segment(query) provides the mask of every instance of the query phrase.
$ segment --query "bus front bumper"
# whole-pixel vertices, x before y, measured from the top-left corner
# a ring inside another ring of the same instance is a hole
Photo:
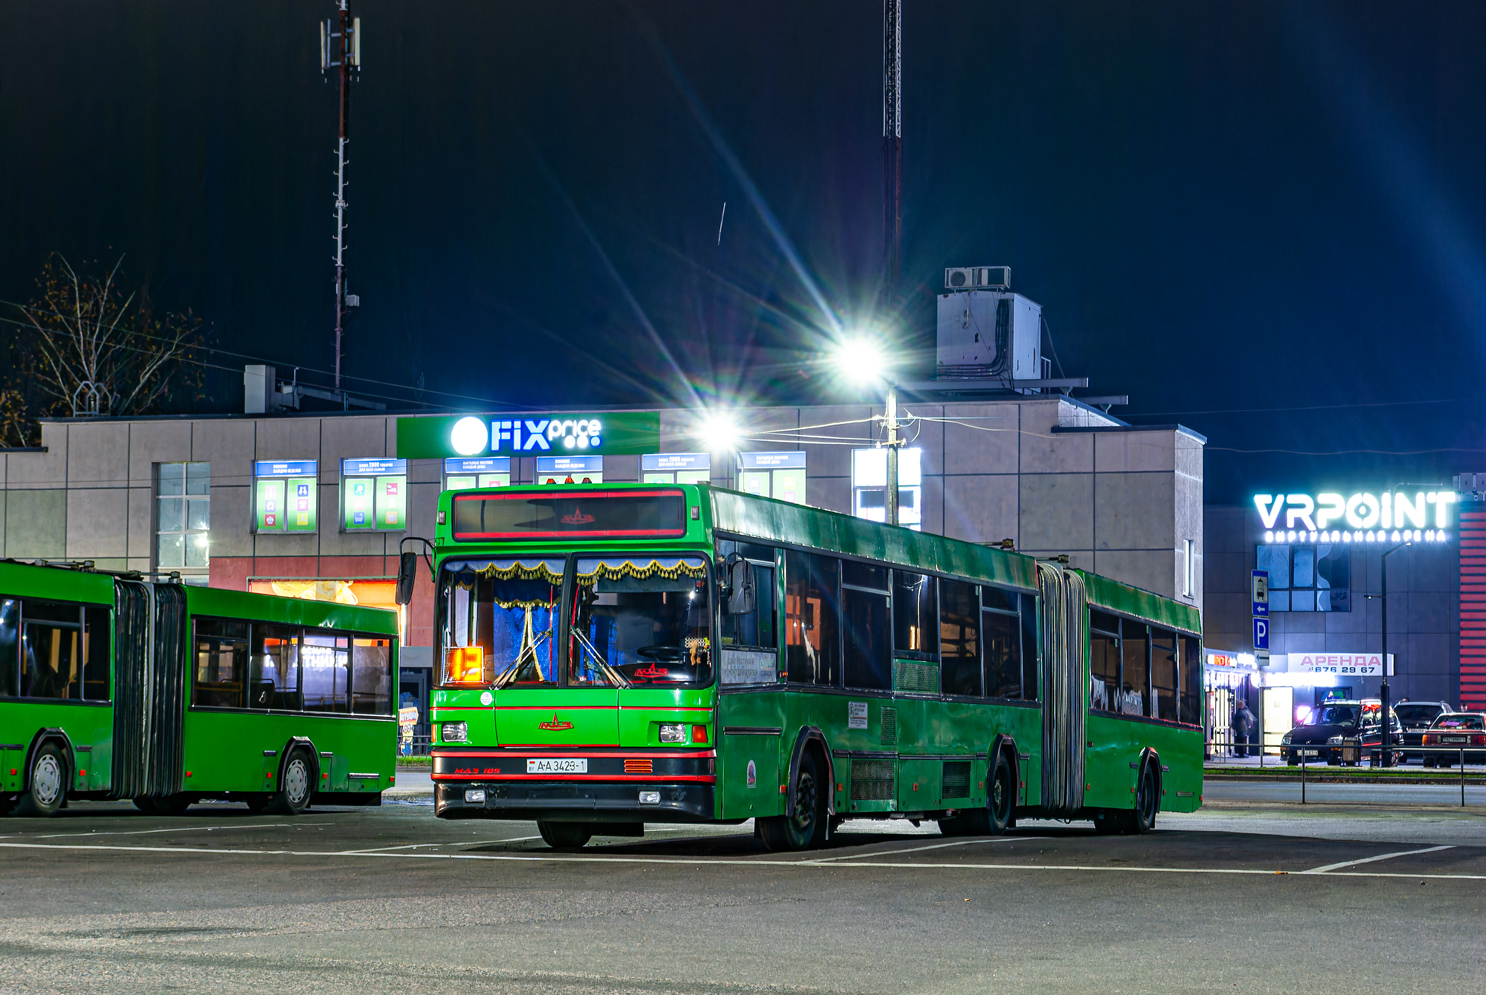
[[[714,786],[709,785],[570,783],[557,781],[514,784],[471,781],[435,785],[435,814],[442,818],[483,818],[622,823],[710,821],[714,816]]]
[[[519,749],[437,748],[432,752],[436,816],[444,818],[486,818],[619,823],[705,821],[715,818],[716,755],[714,750],[638,751],[609,749],[536,751]],[[541,769],[553,758],[581,762],[581,769],[562,774]]]

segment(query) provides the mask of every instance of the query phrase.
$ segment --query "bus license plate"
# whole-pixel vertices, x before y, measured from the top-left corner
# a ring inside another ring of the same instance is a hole
[[[571,774],[587,772],[587,758],[527,758],[527,774]]]

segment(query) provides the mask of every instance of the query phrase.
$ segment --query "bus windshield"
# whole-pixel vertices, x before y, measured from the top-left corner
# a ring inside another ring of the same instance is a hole
[[[441,644],[444,650],[443,683],[477,685],[497,683],[538,685],[557,683],[555,626],[559,615],[564,560],[556,557],[455,562],[445,565],[441,603]]]
[[[710,604],[707,563],[702,557],[618,555],[577,559],[575,617],[571,638],[569,685],[615,684],[644,685],[706,684],[711,681]]]
[[[712,680],[708,562],[700,556],[618,555],[577,558],[573,583],[571,626],[561,624],[566,557],[550,556],[452,561],[446,564],[441,578],[440,625],[444,684],[474,686],[644,686],[705,685]],[[560,680],[559,646],[568,638],[566,680]]]

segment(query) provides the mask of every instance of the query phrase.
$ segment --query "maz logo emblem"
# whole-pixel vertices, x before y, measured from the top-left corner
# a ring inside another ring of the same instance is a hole
[[[593,515],[587,514],[581,511],[581,508],[575,507],[574,511],[561,517],[560,522],[565,525],[582,525],[591,524],[595,519]]]
[[[573,727],[571,722],[564,721],[559,719],[556,712],[550,721],[545,721],[539,724],[539,728],[545,731],[561,731],[570,729]]]
[[[657,678],[665,676],[669,674],[669,668],[662,668],[652,664],[651,666],[634,671],[634,676],[642,678]]]

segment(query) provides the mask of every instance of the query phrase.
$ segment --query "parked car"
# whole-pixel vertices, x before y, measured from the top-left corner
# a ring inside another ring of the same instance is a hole
[[[1345,700],[1327,699],[1317,706],[1303,722],[1281,738],[1282,757],[1290,764],[1313,760],[1323,760],[1329,764],[1358,764],[1364,756],[1376,756],[1380,753],[1381,731],[1379,720],[1382,702],[1378,699]],[[1402,728],[1395,711],[1390,709],[1390,745],[1400,747]],[[1398,761],[1402,754],[1394,750],[1394,761]]]
[[[1486,747],[1486,713],[1462,713],[1450,712],[1437,717],[1422,737],[1422,746],[1458,750],[1462,746],[1475,746]],[[1441,752],[1424,755],[1424,766],[1450,767],[1462,757],[1460,753]],[[1486,750],[1469,751],[1464,752],[1464,760],[1468,763],[1486,762]]]
[[[1449,703],[1438,701],[1421,701],[1409,700],[1398,704],[1393,708],[1403,727],[1403,743],[1405,747],[1421,747],[1423,732],[1429,728],[1432,722],[1442,714],[1456,711]],[[1405,751],[1404,761],[1425,759],[1422,753],[1412,753]]]

